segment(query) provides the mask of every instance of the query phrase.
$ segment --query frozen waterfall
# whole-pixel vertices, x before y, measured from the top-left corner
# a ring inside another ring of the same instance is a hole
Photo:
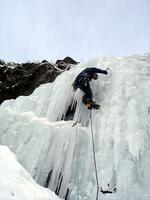
[[[26,97],[21,96],[14,100],[5,101],[0,107],[0,144],[8,146],[16,155],[19,161],[39,184],[49,188],[59,194],[60,198],[65,198],[69,200],[94,200],[96,193],[96,186],[89,119],[89,112],[81,102],[82,93],[78,91],[74,94],[71,86],[76,76],[86,67],[95,67],[103,69],[111,68],[107,76],[99,74],[99,79],[90,83],[93,91],[94,100],[101,105],[101,109],[93,112],[93,120],[99,183],[104,188],[110,183],[110,188],[117,187],[117,193],[104,195],[100,193],[100,200],[150,200],[150,194],[149,186],[150,180],[150,81],[150,54],[145,54],[126,57],[114,57],[110,58],[104,57],[93,60],[86,63],[82,63],[65,72],[58,76],[54,82],[42,85],[34,91],[32,95]],[[68,108],[74,100],[77,100],[76,110],[73,121],[64,121],[63,119]],[[74,127],[71,124],[78,119],[81,123]]]

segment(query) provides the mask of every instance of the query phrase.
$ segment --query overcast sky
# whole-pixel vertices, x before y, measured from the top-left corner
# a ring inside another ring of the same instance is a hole
[[[150,0],[0,0],[0,58],[6,61],[14,61],[18,62],[29,61],[44,60],[42,59],[53,60],[70,56],[77,60],[88,60],[100,56],[108,56],[127,55],[150,52]]]

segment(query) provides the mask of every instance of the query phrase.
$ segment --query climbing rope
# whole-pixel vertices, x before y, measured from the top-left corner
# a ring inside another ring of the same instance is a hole
[[[96,160],[95,145],[94,139],[93,124],[92,114],[92,110],[90,110],[90,120],[92,140],[92,142],[93,155],[94,163],[95,172],[96,180],[97,189],[96,196],[96,200],[99,200],[99,192],[103,193],[104,194],[111,193],[115,193],[117,190],[116,186],[113,190],[103,190],[101,186],[100,188],[98,177],[97,163]],[[77,142],[78,144],[78,140],[77,125],[76,128],[76,148],[77,164],[77,172],[76,170],[77,176],[76,182],[77,186],[77,200],[79,200],[79,190],[78,175],[79,171],[78,169],[79,165],[78,154],[78,147]],[[76,122],[75,126],[77,124]]]
[[[76,178],[77,192],[77,200],[79,200],[79,185],[78,180],[79,172],[78,168],[79,170],[79,166],[78,153],[78,138],[77,129],[77,125],[76,127],[76,160],[77,158],[76,165],[77,163],[76,170]]]
[[[79,124],[79,118],[81,107],[83,103],[83,101],[80,105],[78,113],[76,120],[72,125],[72,127],[76,126],[77,124],[78,122]]]
[[[94,163],[95,171],[96,179],[97,189],[96,196],[96,200],[98,200],[98,197],[100,189],[98,188],[100,188],[99,185],[98,177],[97,166],[96,160],[95,149],[94,136],[93,129],[92,114],[92,110],[90,110],[90,115],[91,127],[92,141],[93,155]],[[78,140],[77,125],[76,127],[76,153],[77,161],[76,173],[76,177],[77,193],[77,200],[79,200],[79,190],[78,185],[79,187],[78,178],[78,173],[79,173],[78,169],[79,165],[78,167],[79,163],[78,162],[79,162],[78,157],[78,146],[77,142],[78,144]],[[78,123],[75,122],[76,123],[72,125],[74,126]]]
[[[92,114],[92,110],[90,110],[91,127],[92,141],[93,155],[94,162],[95,172],[96,179],[97,189],[96,196],[96,200],[98,200],[99,190],[100,187],[99,186],[98,176],[97,167],[96,158],[95,147],[94,138],[93,127]]]

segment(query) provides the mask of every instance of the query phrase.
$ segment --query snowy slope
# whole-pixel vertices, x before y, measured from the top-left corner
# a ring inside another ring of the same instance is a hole
[[[101,106],[101,110],[97,111],[93,111],[93,119],[94,131],[96,142],[96,154],[98,169],[98,173],[100,185],[104,187],[109,183],[111,188],[117,186],[117,193],[110,195],[105,195],[101,194],[101,199],[134,200],[150,200],[149,184],[150,180],[150,115],[150,54],[127,57],[107,58],[99,58],[89,62],[78,65],[70,70],[63,73],[51,84],[45,84],[36,89],[34,93],[27,97],[20,97],[15,100],[5,101],[0,107],[0,119],[3,123],[0,124],[0,143],[7,145],[17,156],[19,160],[37,182],[56,191],[58,187],[60,179],[62,183],[59,192],[61,198],[65,197],[69,188],[69,200],[75,200],[79,195],[79,199],[90,200],[95,199],[96,185],[94,170],[89,117],[89,112],[81,102],[81,94],[78,90],[74,96],[71,85],[77,74],[86,67],[94,66],[103,69],[110,68],[110,72],[107,76],[103,75],[99,75],[99,80],[91,82],[94,94],[94,98]],[[82,124],[72,128],[72,121],[65,122],[60,121],[74,97],[78,102],[74,119],[80,119]]]
[[[43,188],[37,184],[35,182],[22,166],[18,163],[15,156],[6,146],[1,146],[0,144],[0,200],[30,200],[57,200],[59,199],[55,194],[51,192],[47,189]]]

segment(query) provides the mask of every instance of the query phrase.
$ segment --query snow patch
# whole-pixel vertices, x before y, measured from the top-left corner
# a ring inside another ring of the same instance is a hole
[[[0,144],[0,199],[3,200],[29,200],[59,200],[59,199],[54,193],[49,190],[42,187],[37,184],[36,183],[21,165],[17,162],[16,157],[6,146],[1,146]]]

